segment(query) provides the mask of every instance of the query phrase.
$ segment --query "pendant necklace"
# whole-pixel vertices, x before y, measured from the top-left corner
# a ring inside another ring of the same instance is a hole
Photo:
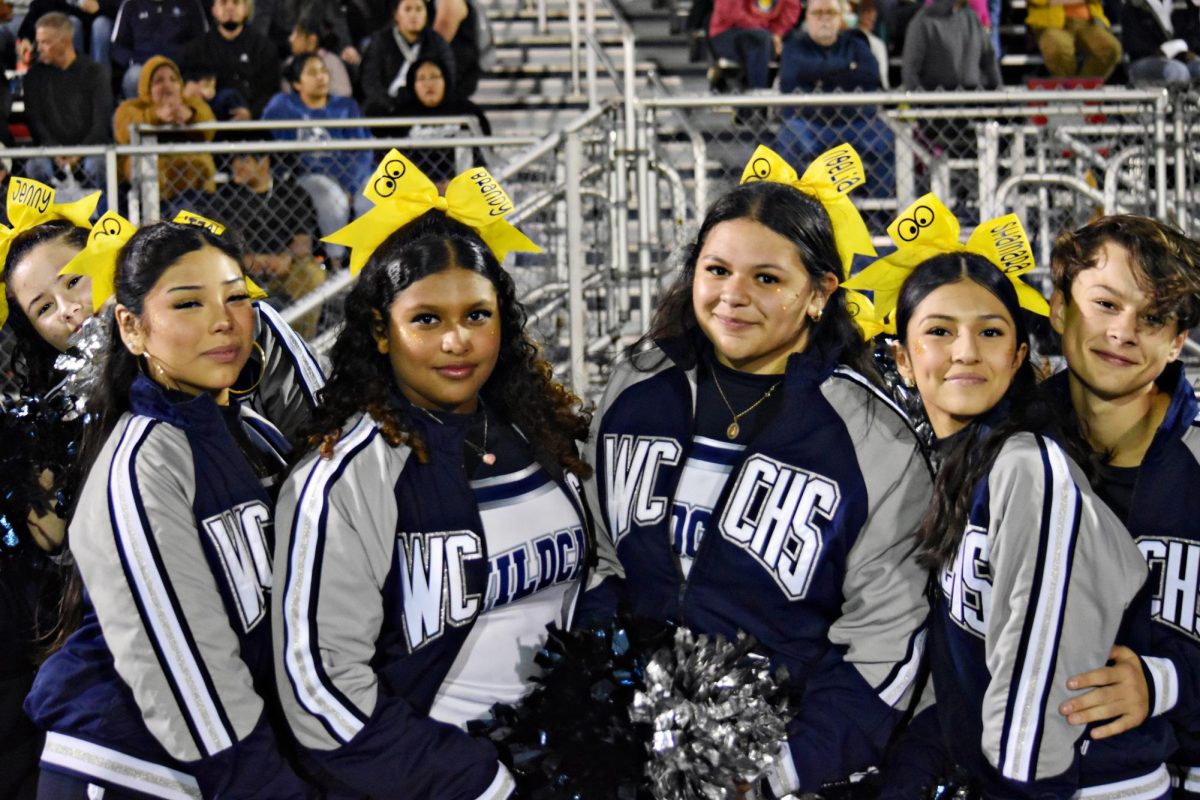
[[[481,397],[478,405],[483,416],[483,428],[482,447],[464,436],[464,443],[479,455],[482,462],[490,466],[495,464],[497,459],[495,454],[487,450],[488,428],[488,416]],[[414,405],[431,419],[441,425],[446,423],[428,410],[422,407]]]
[[[782,378],[771,385],[761,397],[741,412],[734,412],[733,408],[726,396],[721,385],[715,368],[712,372],[713,380],[721,398],[726,406],[733,419],[726,431],[727,439],[734,440],[739,436],[740,432],[739,420],[768,399],[782,382]]]

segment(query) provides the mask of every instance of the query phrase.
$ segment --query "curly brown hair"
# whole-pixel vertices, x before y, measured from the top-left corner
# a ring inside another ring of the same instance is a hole
[[[1144,216],[1120,214],[1099,217],[1079,229],[1062,234],[1055,243],[1051,256],[1051,270],[1054,287],[1070,300],[1070,290],[1076,276],[1083,270],[1096,267],[1102,246],[1107,242],[1118,244],[1128,251],[1138,285],[1152,300],[1152,307],[1162,314],[1175,320],[1179,331],[1191,329],[1200,321],[1200,244],[1172,226]]]
[[[450,268],[464,268],[486,277],[496,289],[499,308],[501,343],[496,365],[480,394],[503,420],[516,425],[527,438],[538,461],[545,466],[555,465],[584,479],[591,474],[591,467],[578,456],[575,441],[585,441],[592,416],[579,398],[553,379],[551,368],[525,330],[526,312],[518,300],[512,279],[473,229],[448,217],[440,210],[431,210],[391,234],[372,254],[345,303],[345,324],[331,351],[331,377],[321,392],[319,406],[306,436],[310,447],[319,446],[322,456],[330,458],[348,420],[357,413],[366,412],[379,424],[383,437],[391,446],[408,445],[421,462],[428,460],[428,451],[399,392],[388,355],[377,352],[376,334],[379,317],[386,319],[397,296],[416,281]]]

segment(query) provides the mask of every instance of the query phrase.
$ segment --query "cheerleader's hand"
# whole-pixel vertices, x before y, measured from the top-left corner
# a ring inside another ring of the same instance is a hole
[[[1067,688],[1073,690],[1090,688],[1091,690],[1060,705],[1059,711],[1072,724],[1084,724],[1106,720],[1111,721],[1090,731],[1091,739],[1104,739],[1138,727],[1149,715],[1149,692],[1140,657],[1127,647],[1114,646],[1110,654],[1110,665],[1068,678]]]

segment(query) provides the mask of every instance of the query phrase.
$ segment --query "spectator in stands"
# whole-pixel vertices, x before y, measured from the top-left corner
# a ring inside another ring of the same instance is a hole
[[[188,62],[180,67],[184,82],[183,93],[185,99],[193,98],[202,100],[209,105],[218,121],[247,121],[253,119],[249,103],[235,88],[226,88],[218,90],[216,68],[208,61]]]
[[[408,92],[410,100],[399,110],[403,117],[444,116],[468,116],[477,119],[480,135],[491,135],[491,126],[481,108],[456,91],[444,65],[433,58],[418,58],[409,73]],[[457,148],[405,148],[405,155],[435,183],[447,182],[460,171],[456,163]],[[449,138],[468,134],[460,123],[419,125],[406,129],[405,134],[411,139]],[[472,150],[469,166],[487,166],[482,151],[477,148]]]
[[[325,281],[325,269],[315,256],[315,247],[320,235],[315,207],[308,191],[284,172],[272,169],[271,157],[265,153],[236,154],[231,161],[231,180],[214,194],[211,216],[239,227],[246,241],[244,267],[269,293],[269,301],[278,308],[286,307]],[[306,339],[315,335],[321,312],[319,308],[292,326]]]
[[[394,24],[376,32],[371,39],[364,54],[361,72],[361,82],[364,95],[364,110],[370,116],[396,116],[400,107],[407,101],[408,72],[419,56],[433,57],[446,64],[453,81],[455,67],[452,53],[447,43],[429,24],[428,6],[424,0],[399,0],[393,16]]]
[[[1049,73],[1056,77],[1091,77],[1108,78],[1122,57],[1121,44],[1111,32],[1109,23],[1100,0],[1073,2],[1069,0],[1028,0],[1026,24],[1034,36]]]
[[[861,0],[857,6],[853,25],[848,23],[848,27],[855,27],[865,35],[878,65],[880,74],[881,88],[885,90],[890,90],[889,59],[887,44],[878,36],[874,33],[878,20],[878,13],[876,0]]]
[[[348,222],[352,202],[367,202],[359,195],[363,185],[374,169],[371,150],[310,151],[300,156],[298,169],[299,181],[312,195],[316,203],[322,231],[331,233]],[[288,78],[294,92],[277,94],[268,102],[263,114],[263,120],[330,120],[353,119],[363,116],[354,98],[332,96],[329,90],[329,74],[319,53],[306,53],[295,57],[289,69]],[[272,131],[276,139],[326,143],[336,140],[367,139],[371,136],[365,127],[336,127],[282,128]]]
[[[330,76],[329,93],[334,96],[349,97],[353,96],[353,88],[346,64],[338,55],[324,48],[324,44],[331,40],[331,31],[329,23],[319,14],[308,14],[300,17],[294,26],[288,40],[291,54],[284,64],[285,76],[292,61],[300,55],[315,52],[321,57]],[[291,84],[285,78],[282,91],[291,91]]]
[[[213,0],[212,11],[215,27],[190,41],[180,50],[179,61],[184,68],[194,62],[208,62],[216,68],[217,90],[234,89],[248,100],[252,116],[257,118],[272,95],[278,91],[281,76],[278,52],[270,40],[253,30],[247,28],[245,24],[249,13],[248,0]]]
[[[183,44],[208,27],[207,18],[199,0],[123,0],[117,15],[113,33],[111,53],[113,64],[124,71],[122,82],[122,93],[127,98],[138,98],[140,83],[140,73],[145,63],[153,56],[162,55],[172,59]]]
[[[476,15],[486,13],[469,0],[436,0],[436,9],[432,27],[449,45],[454,59],[456,91],[462,99],[470,98],[477,89],[481,73],[480,64],[480,47],[477,39],[478,23]]]
[[[1001,83],[999,68],[989,35],[974,12],[967,5],[966,0],[935,0],[914,17],[906,32],[902,63],[902,77],[904,88],[909,91],[951,89],[996,89]]]
[[[110,60],[110,47],[114,21],[119,4],[117,0],[31,0],[27,14],[18,31],[18,40],[33,42],[35,38],[35,23],[47,14],[55,12],[67,15],[73,27],[73,40],[76,52],[89,53],[94,61],[107,67]]]
[[[881,88],[879,68],[865,35],[859,30],[846,28],[839,0],[811,0],[807,7],[802,32],[790,38],[782,53],[780,68],[780,90],[786,93],[807,93],[877,91]],[[893,168],[879,169],[882,160],[891,157],[893,138],[889,129],[876,115],[874,106],[848,105],[841,107],[785,108],[775,148],[788,161],[802,169],[818,154],[844,141],[849,142],[858,150],[867,166],[868,188],[878,197],[894,181]]]
[[[345,18],[352,40],[361,47],[372,36],[387,25],[395,4],[392,0],[347,0],[342,4]],[[314,2],[322,2],[322,0],[314,0]]]
[[[24,80],[26,117],[34,142],[41,146],[89,145],[111,143],[110,127],[113,111],[111,83],[108,71],[85,54],[77,53],[74,46],[72,23],[65,14],[52,12],[37,20],[35,32],[39,62],[32,66]],[[103,157],[58,156],[53,159],[35,158],[26,162],[26,175],[46,183],[52,183],[57,171],[66,176],[82,177],[85,186],[100,187],[104,185]],[[83,176],[73,175],[81,167]]]
[[[117,107],[114,117],[114,134],[118,144],[130,143],[130,127],[137,124],[178,126],[178,132],[156,133],[159,142],[212,141],[215,132],[187,130],[189,125],[215,121],[211,108],[201,99],[184,98],[182,76],[176,64],[165,56],[152,56],[145,64],[140,76],[137,98],[124,101]],[[193,200],[195,205],[199,204],[198,192],[211,192],[214,188],[215,163],[210,153],[162,155],[158,157],[157,170],[161,197],[165,200],[177,199],[176,206]],[[120,171],[123,179],[129,181],[132,177],[132,161],[127,157],[121,160]]]
[[[320,54],[311,52],[296,56],[289,68],[288,80],[294,92],[276,94],[269,102],[263,114],[264,120],[341,120],[363,117],[360,108],[354,98],[333,96],[330,91],[330,75]],[[356,195],[373,170],[372,152],[368,150],[315,152],[302,156],[302,172],[327,175],[337,181],[349,195]],[[275,138],[289,140],[297,139],[324,142],[341,139],[367,139],[371,136],[365,127],[338,127],[284,128],[273,131]]]
[[[1170,0],[1130,0],[1123,5],[1120,22],[1123,46],[1131,61],[1128,72],[1131,83],[1169,84],[1180,85],[1200,79],[1200,11],[1192,2],[1173,10]]]
[[[745,71],[747,87],[751,89],[770,88],[770,61],[781,54],[784,38],[792,32],[800,15],[800,0],[714,0],[709,26],[709,44],[717,57],[739,62]]]

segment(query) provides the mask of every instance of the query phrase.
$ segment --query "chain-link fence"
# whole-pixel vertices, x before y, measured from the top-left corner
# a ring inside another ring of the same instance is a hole
[[[459,136],[331,141],[247,141],[181,145],[145,141],[125,147],[66,151],[12,150],[12,173],[25,173],[30,156],[91,155],[101,167],[98,180],[78,165],[59,165],[51,177],[65,200],[91,183],[108,185],[121,210],[139,222],[166,216],[181,205],[242,230],[249,244],[248,267],[296,327],[320,348],[330,345],[340,319],[340,297],[350,282],[337,249],[319,246],[318,239],[356,214],[356,180],[391,145],[446,177],[482,157],[517,205],[513,220],[545,249],[541,254],[513,254],[508,264],[529,310],[531,324],[560,375],[588,394],[600,387],[613,354],[643,330],[660,288],[710,202],[737,181],[755,145],[775,147],[801,172],[813,156],[844,140],[853,143],[864,159],[869,183],[853,195],[883,247],[886,226],[899,210],[926,191],[935,191],[963,222],[965,235],[978,221],[1013,210],[1020,214],[1044,268],[1054,235],[1102,211],[1133,211],[1171,220],[1190,231],[1200,216],[1200,151],[1190,138],[1200,105],[1195,95],[1145,90],[1106,89],[1082,91],[661,97],[599,105],[568,127],[531,147],[532,138],[475,137],[467,124]],[[164,184],[163,161],[189,154],[202,154],[213,160],[212,188]],[[121,157],[130,157],[129,183],[121,183]],[[223,135],[262,123],[232,123]]]
[[[888,244],[884,231],[897,212],[926,192],[934,191],[963,222],[965,236],[978,221],[1012,211],[1020,214],[1044,267],[1056,233],[1080,224],[1101,211],[1129,211],[1170,219],[1187,229],[1195,217],[1194,166],[1196,155],[1187,144],[1187,127],[1196,111],[1193,97],[1148,90],[1107,89],[1096,91],[1042,91],[891,93],[668,98],[641,101],[642,125],[658,132],[651,141],[658,175],[680,174],[690,189],[688,215],[701,215],[709,202],[738,181],[753,149],[760,143],[775,149],[800,172],[820,153],[844,141],[854,145],[863,159],[868,183],[851,196],[882,245]],[[661,215],[656,244],[663,253],[679,242],[676,213]],[[674,178],[656,181],[665,193],[673,188]],[[1185,128],[1176,136],[1176,121]]]

